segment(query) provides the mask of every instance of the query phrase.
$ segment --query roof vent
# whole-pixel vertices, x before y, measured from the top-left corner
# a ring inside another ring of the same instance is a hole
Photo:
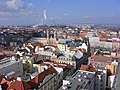
[[[21,78],[19,77],[16,78],[18,79],[16,80],[21,81]]]
[[[78,79],[78,81],[83,81],[80,79]]]
[[[81,75],[78,75],[78,77],[81,77]]]

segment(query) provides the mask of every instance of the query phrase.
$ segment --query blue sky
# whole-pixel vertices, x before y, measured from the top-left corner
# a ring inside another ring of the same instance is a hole
[[[95,23],[120,24],[120,0],[0,0],[0,25],[20,25],[39,24],[43,24],[41,23],[52,24],[54,23],[59,24],[65,24],[84,23]]]

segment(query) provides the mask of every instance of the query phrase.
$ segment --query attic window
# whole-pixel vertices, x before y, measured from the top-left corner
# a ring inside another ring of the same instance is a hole
[[[69,89],[72,87],[70,86],[66,87]]]

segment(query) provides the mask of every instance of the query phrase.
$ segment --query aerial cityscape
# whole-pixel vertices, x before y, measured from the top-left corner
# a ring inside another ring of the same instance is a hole
[[[0,0],[0,90],[120,90],[120,19],[120,0],[58,0]]]

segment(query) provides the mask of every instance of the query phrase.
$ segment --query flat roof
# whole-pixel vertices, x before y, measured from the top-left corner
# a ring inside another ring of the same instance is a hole
[[[1,69],[14,64],[17,63],[22,62],[20,60],[16,61],[17,60],[13,60],[10,58],[3,58],[5,59],[1,59],[0,62],[0,69]]]
[[[95,75],[94,73],[86,72],[78,70],[79,71],[77,71],[71,76],[66,78],[65,81],[69,81],[69,84],[65,85],[64,85],[59,89],[62,90],[76,90],[87,89],[91,83],[91,82],[93,79]],[[63,82],[64,82],[64,81],[63,80]]]

